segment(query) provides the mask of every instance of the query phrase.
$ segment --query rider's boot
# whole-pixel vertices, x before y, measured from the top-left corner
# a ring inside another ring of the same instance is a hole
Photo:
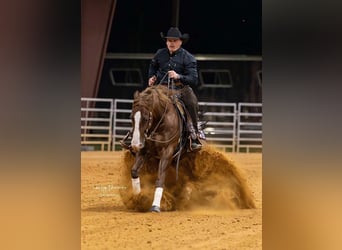
[[[122,147],[126,149],[131,149],[131,132],[128,132],[123,139],[119,141]]]
[[[200,121],[202,122],[198,122],[198,127],[197,125],[198,134],[197,132],[199,139],[206,140],[206,137],[204,132],[204,128],[205,128],[208,121]]]
[[[201,149],[202,147],[202,145],[198,138],[196,131],[192,123],[193,122],[188,122],[188,130],[190,133],[190,150],[192,151],[196,151]]]

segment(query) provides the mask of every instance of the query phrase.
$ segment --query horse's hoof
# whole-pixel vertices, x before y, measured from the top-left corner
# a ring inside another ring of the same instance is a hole
[[[156,206],[152,206],[150,210],[151,212],[155,212],[160,213],[160,207]]]

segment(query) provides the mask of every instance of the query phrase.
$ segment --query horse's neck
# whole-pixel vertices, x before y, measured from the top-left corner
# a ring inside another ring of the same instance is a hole
[[[154,108],[152,112],[153,118],[155,124],[159,123],[159,124],[163,122],[163,116],[164,118],[166,111],[167,113],[166,107],[159,106],[158,108]]]
[[[169,111],[170,113],[170,107],[172,106],[170,101],[166,95],[162,96],[159,95],[155,100],[153,103],[152,112],[154,123],[153,125],[155,126],[159,126],[163,124],[165,120],[165,116],[166,116]]]
[[[154,123],[161,123],[158,121],[162,120],[171,105],[171,100],[169,96],[168,97],[168,92],[164,92],[166,91],[158,85],[159,86],[149,88],[145,91],[143,96],[141,100],[140,98],[140,103],[147,107],[148,111],[149,109],[153,116]]]

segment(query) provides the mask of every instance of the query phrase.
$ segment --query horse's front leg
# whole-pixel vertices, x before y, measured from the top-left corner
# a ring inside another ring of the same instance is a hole
[[[137,195],[138,194],[140,193],[141,189],[140,184],[139,171],[143,165],[145,161],[145,157],[139,153],[137,153],[135,162],[131,170],[132,184],[133,194]]]
[[[160,205],[163,192],[163,188],[165,180],[167,167],[168,167],[171,162],[171,157],[166,157],[168,158],[163,158],[159,161],[158,178],[156,182],[156,187],[154,195],[154,199],[150,211],[155,212],[160,212]]]

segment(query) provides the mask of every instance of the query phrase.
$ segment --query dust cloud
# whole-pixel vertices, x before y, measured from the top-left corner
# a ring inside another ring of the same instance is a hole
[[[245,178],[234,163],[222,152],[209,145],[205,145],[199,152],[190,152],[183,156],[179,163],[178,178],[176,182],[176,165],[174,160],[166,172],[166,178],[161,206],[161,211],[188,210],[211,209],[225,209],[230,210],[255,208],[255,202],[251,191],[248,186]],[[131,178],[130,172],[134,162],[135,158],[129,151],[125,151],[122,158],[119,163],[120,173],[120,184],[127,188],[120,190],[120,196],[127,209],[136,211],[145,212],[150,209],[153,199],[158,167],[158,163],[157,159],[149,158],[140,171],[141,193],[138,195],[132,195]]]

